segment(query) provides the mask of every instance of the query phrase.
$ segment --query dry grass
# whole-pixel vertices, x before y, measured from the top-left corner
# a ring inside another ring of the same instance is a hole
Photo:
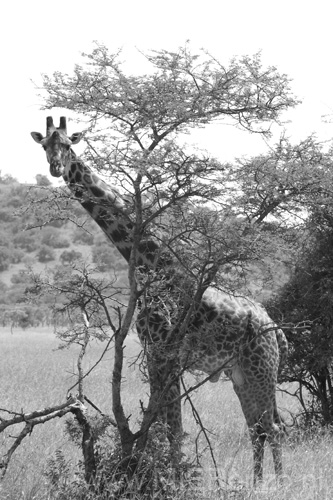
[[[252,488],[252,453],[243,417],[236,397],[229,383],[224,381],[217,384],[208,384],[193,395],[193,401],[205,425],[209,430],[217,461],[221,484],[224,490],[223,498],[277,500],[306,499],[329,499],[333,497],[333,480],[331,472],[333,467],[333,438],[327,433],[319,434],[306,441],[295,444],[290,440],[284,444],[285,484],[277,489],[275,482],[271,454],[267,448],[265,462],[265,482],[256,492]],[[0,407],[18,411],[28,411],[63,402],[66,397],[67,389],[73,384],[77,351],[73,348],[55,352],[58,343],[50,330],[37,329],[33,331],[15,330],[12,335],[9,330],[0,329]],[[64,421],[57,420],[35,429],[31,435],[16,453],[0,491],[0,500],[28,500],[45,498],[43,472],[47,461],[60,447],[74,463],[80,456],[79,450],[69,444],[64,433]],[[86,383],[85,393],[104,413],[111,413],[111,371],[113,354],[111,350]],[[144,400],[147,387],[142,384],[138,368],[127,366],[123,387],[123,397],[127,414],[131,414],[131,422],[134,427],[139,416],[139,398]],[[199,447],[202,453],[203,477],[202,485],[198,490],[198,498],[218,498],[214,472],[204,440],[200,436]],[[198,429],[192,417],[190,406],[186,404],[184,410],[184,426],[189,435],[184,448],[188,456],[194,456],[194,443]],[[140,349],[135,336],[128,339],[126,351],[128,366]],[[101,346],[96,344],[90,348],[85,361],[87,367],[91,366],[101,351]],[[279,394],[279,407],[293,410],[295,405],[294,400]],[[5,440],[0,436],[1,449],[12,440],[7,433]]]

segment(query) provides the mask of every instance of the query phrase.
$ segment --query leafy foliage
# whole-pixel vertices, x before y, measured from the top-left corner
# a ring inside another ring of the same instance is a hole
[[[37,255],[39,262],[40,262],[44,263],[49,262],[55,259],[55,254],[53,249],[50,246],[43,244],[39,250],[38,249]]]
[[[311,136],[297,144],[292,144],[283,136],[273,149],[267,154],[249,159],[238,160],[238,166],[231,165],[230,177],[235,180],[235,196],[237,200],[237,206],[242,207],[247,218],[258,223],[266,220],[268,215],[274,214],[275,219],[288,226],[292,224],[300,224],[306,217],[306,211],[327,202],[332,195],[332,150],[325,151],[323,145],[319,143]]]
[[[37,232],[32,230],[33,231],[25,232],[20,232],[14,236],[13,241],[14,245],[24,250],[29,253],[34,251],[38,248],[39,242],[39,240]]]
[[[62,252],[59,258],[63,265],[68,264],[74,263],[79,261],[82,260],[82,253],[75,250],[64,250],[66,251]]]
[[[48,107],[56,106],[89,114],[94,119],[106,115],[113,119],[119,133],[128,135],[128,126],[132,124],[131,130],[132,136],[127,136],[130,144],[147,134],[153,132],[153,144],[173,130],[183,131],[189,126],[206,124],[215,118],[225,115],[233,118],[235,122],[251,128],[277,118],[278,114],[297,102],[291,95],[288,78],[284,75],[280,75],[274,67],[262,68],[259,54],[251,58],[247,56],[232,60],[227,68],[207,53],[192,54],[189,47],[180,48],[177,52],[160,51],[150,52],[146,57],[154,70],[152,74],[140,76],[127,76],[122,70],[118,55],[109,53],[105,46],[98,45],[94,51],[87,56],[89,67],[76,66],[73,77],[59,73],[44,77],[44,86],[48,93],[46,103]],[[77,93],[73,96],[74,87]]]
[[[194,498],[197,484],[196,469],[193,465],[185,462],[180,464],[178,473],[183,479],[178,481],[172,466],[172,449],[167,438],[167,428],[158,421],[152,428],[146,450],[140,458],[133,456],[123,460],[119,433],[110,427],[106,416],[95,419],[92,423],[93,431],[98,436],[96,450],[96,479],[93,485],[88,485],[84,480],[84,471],[81,462],[75,475],[73,473],[72,468],[61,451],[57,450],[54,457],[48,461],[47,468],[45,475],[49,484],[49,490],[54,500],[77,499],[85,498],[89,499],[102,500],[113,497],[142,498],[158,498],[165,499],[176,498],[190,499]],[[67,432],[78,445],[82,439],[82,433],[75,422],[67,420]],[[128,473],[132,469],[136,471],[135,475]]]
[[[295,324],[307,324],[308,327],[291,329],[288,336],[290,348],[290,354],[287,367],[284,373],[284,381],[298,382],[298,390],[297,394],[303,406],[305,414],[305,420],[307,424],[317,421],[327,424],[331,424],[333,419],[333,322],[333,262],[332,253],[327,250],[333,246],[333,228],[331,224],[330,211],[317,209],[309,222],[307,237],[301,250],[296,267],[289,281],[275,300],[270,305],[273,314],[281,320]]]
[[[4,247],[0,247],[0,272],[5,270],[8,269],[9,266],[11,262],[11,250]]]
[[[69,240],[63,237],[60,231],[54,228],[48,227],[50,228],[46,228],[42,237],[42,242],[43,244],[53,248],[67,248],[71,245],[70,244]]]
[[[89,232],[84,230],[80,228],[78,228],[74,231],[73,238],[73,242],[77,244],[82,244],[91,246],[94,242],[94,235]]]

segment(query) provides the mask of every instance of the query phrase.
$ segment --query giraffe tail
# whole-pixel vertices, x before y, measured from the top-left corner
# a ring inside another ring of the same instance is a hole
[[[276,329],[276,337],[278,345],[279,351],[279,364],[278,375],[280,375],[283,367],[285,364],[287,360],[288,354],[288,342],[284,333],[282,329]]]

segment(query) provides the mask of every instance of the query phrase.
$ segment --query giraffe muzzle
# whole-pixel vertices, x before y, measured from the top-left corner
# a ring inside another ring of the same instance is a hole
[[[62,175],[63,171],[63,167],[60,161],[59,160],[55,160],[50,163],[50,172],[51,176],[55,177],[59,177]]]

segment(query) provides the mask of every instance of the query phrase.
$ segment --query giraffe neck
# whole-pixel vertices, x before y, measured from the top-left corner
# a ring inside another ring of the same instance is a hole
[[[71,149],[71,162],[64,172],[63,179],[83,207],[91,216],[115,246],[124,258],[129,261],[133,245],[133,238],[132,234],[133,226],[130,216],[132,209],[130,200],[120,194],[117,189],[109,185],[94,173],[76,156]],[[143,265],[151,267],[155,265],[159,254],[159,246],[153,239],[145,239],[140,242],[138,249],[136,262],[138,266]]]

